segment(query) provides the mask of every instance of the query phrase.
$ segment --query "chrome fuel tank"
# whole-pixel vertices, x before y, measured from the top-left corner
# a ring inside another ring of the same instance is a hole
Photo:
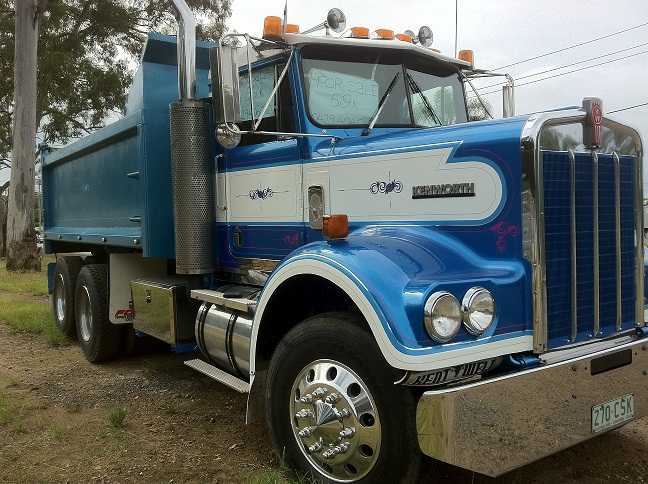
[[[211,362],[231,373],[247,378],[249,371],[249,361],[250,343],[252,328],[252,320],[237,311],[210,303],[204,303],[201,307],[196,318],[195,333],[197,343],[204,356]]]

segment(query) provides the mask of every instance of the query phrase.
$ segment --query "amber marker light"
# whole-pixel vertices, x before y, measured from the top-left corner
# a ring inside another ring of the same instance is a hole
[[[286,33],[294,34],[299,33],[300,30],[299,25],[295,24],[286,24]]]
[[[337,214],[333,215],[328,215],[323,217],[322,234],[328,239],[343,239],[347,237],[349,232],[348,216],[345,214]]]
[[[472,66],[474,65],[474,54],[473,50],[460,50],[458,54],[458,59],[468,63]]]
[[[381,40],[393,40],[394,38],[394,32],[393,30],[385,29],[377,29],[375,32],[375,38]]]
[[[353,38],[368,39],[369,37],[369,29],[365,27],[353,27],[351,30],[351,37]]]
[[[280,17],[274,16],[269,16],[264,19],[263,38],[267,40],[282,40],[282,21]]]
[[[397,39],[404,42],[413,43],[413,38],[409,35],[402,33],[400,33],[396,35],[396,39]]]

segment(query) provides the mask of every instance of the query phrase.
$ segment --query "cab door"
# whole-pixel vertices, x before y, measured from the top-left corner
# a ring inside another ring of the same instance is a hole
[[[244,135],[241,143],[237,148],[226,151],[224,155],[227,234],[227,242],[230,253],[242,265],[261,260],[280,260],[304,242],[302,183],[302,168],[298,140],[294,138],[283,138],[276,136]],[[284,79],[275,99],[271,103],[257,130],[266,131],[295,132],[293,95],[288,74]],[[284,66],[281,62],[253,66],[252,87],[255,114],[257,118],[271,94],[277,79]],[[248,130],[252,128],[248,73],[242,71],[240,81],[242,130]]]

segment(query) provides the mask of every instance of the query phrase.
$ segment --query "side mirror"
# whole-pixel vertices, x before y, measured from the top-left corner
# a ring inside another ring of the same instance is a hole
[[[212,95],[214,107],[214,112],[216,124],[231,123],[235,123],[240,122],[239,78],[238,66],[235,59],[236,47],[220,44],[219,46],[210,50],[210,64],[212,76]]]

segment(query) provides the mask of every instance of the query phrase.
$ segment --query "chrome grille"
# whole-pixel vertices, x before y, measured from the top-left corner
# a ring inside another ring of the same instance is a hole
[[[546,312],[546,350],[595,338],[606,337],[634,327],[636,322],[637,296],[637,252],[636,240],[638,213],[640,209],[636,203],[640,190],[636,157],[586,152],[543,151],[538,154],[541,158],[544,226],[545,284]]]

